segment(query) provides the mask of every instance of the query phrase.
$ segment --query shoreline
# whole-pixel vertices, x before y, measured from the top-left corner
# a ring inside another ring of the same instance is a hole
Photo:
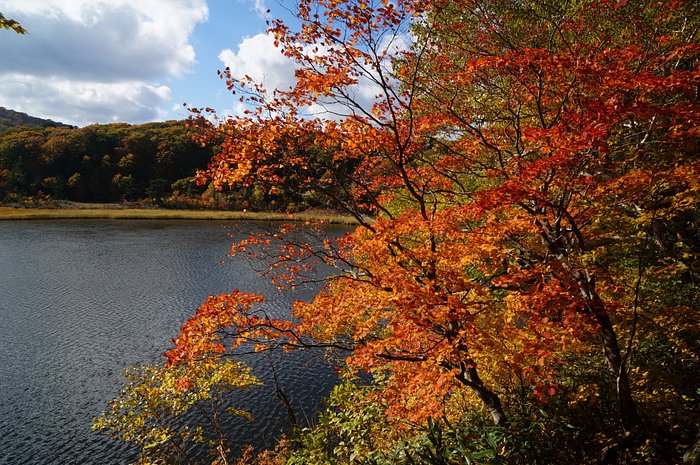
[[[297,213],[224,211],[212,210],[175,210],[152,208],[118,208],[114,206],[108,206],[77,208],[73,207],[65,208],[19,208],[4,206],[0,206],[0,221],[29,220],[110,219],[126,220],[131,219],[166,220],[216,220],[289,222],[322,221],[331,224],[353,225],[358,223],[353,217],[330,213],[310,211]]]

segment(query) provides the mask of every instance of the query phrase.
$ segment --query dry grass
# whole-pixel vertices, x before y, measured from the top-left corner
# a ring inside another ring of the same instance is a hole
[[[279,213],[250,212],[186,210],[147,209],[131,208],[112,208],[108,206],[101,206],[97,208],[17,208],[0,206],[0,220],[69,219],[121,219],[208,220],[261,221],[306,221],[319,220],[334,224],[356,224],[355,218],[323,212],[305,212],[293,214]]]

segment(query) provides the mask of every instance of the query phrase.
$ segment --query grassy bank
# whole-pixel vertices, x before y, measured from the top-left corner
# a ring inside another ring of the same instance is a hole
[[[120,208],[106,205],[99,208],[19,208],[0,206],[0,220],[68,219],[121,219],[208,220],[261,221],[303,221],[320,220],[335,224],[356,224],[355,218],[323,212],[304,212],[292,214],[282,213],[187,210],[146,209],[138,208]]]

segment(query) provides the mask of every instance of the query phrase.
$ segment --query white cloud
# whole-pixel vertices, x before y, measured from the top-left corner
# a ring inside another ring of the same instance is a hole
[[[56,79],[46,80],[40,77],[24,75],[9,75],[0,81],[0,93],[3,97],[4,105],[10,108],[30,108],[33,116],[54,119],[80,126],[96,122],[104,123],[121,121],[144,122],[159,119],[163,116],[160,109],[170,100],[170,89],[165,85],[153,86],[137,81],[104,84],[100,83],[78,82],[65,79]],[[60,119],[56,115],[56,108],[61,108]]]
[[[274,46],[274,39],[266,34],[259,34],[242,40],[236,52],[226,48],[218,56],[225,66],[229,67],[233,76],[239,78],[248,75],[256,82],[264,84],[269,93],[274,89],[286,90],[297,84],[294,72],[296,65],[292,60],[284,56],[279,49]],[[382,88],[377,83],[379,79],[377,70],[369,70],[358,78],[358,83],[345,90],[354,103],[350,102],[344,98],[323,97],[305,111],[320,118],[339,119],[354,113],[362,114],[357,106],[369,112],[377,98],[382,92]],[[381,64],[385,79],[391,82],[391,57],[408,49],[411,37],[404,34],[385,37],[378,48],[378,52],[384,55]],[[324,47],[308,47],[307,51],[310,55],[326,53]],[[233,114],[241,114],[246,107],[236,103]]]
[[[118,120],[138,122],[158,117],[161,106],[170,99],[169,89],[161,83],[168,79],[181,76],[191,70],[195,62],[195,52],[189,40],[195,26],[208,18],[206,0],[0,0],[0,12],[17,20],[30,32],[25,37],[5,33],[0,50],[0,105],[29,113],[75,124]]]
[[[269,15],[268,12],[269,10],[266,4],[265,0],[254,0],[254,8],[258,15],[264,19],[267,19]]]
[[[229,67],[233,76],[241,78],[247,74],[257,82],[264,84],[268,91],[275,89],[287,89],[293,86],[296,81],[294,74],[295,66],[293,61],[283,55],[279,49],[274,46],[274,39],[269,35],[262,33],[254,36],[245,38],[238,46],[237,52],[227,49],[220,51],[219,58],[225,66]]]
[[[246,38],[239,44],[236,52],[230,49],[221,50],[219,57],[223,64],[230,69],[233,76],[240,79],[247,75],[251,77],[256,83],[262,83],[268,92],[272,92],[274,89],[287,90],[293,87],[296,83],[295,71],[296,65],[294,61],[284,55],[279,48],[275,47],[273,38],[266,34],[262,33]],[[336,103],[329,103],[325,105],[320,102],[306,109],[308,113],[321,117],[338,118],[329,111],[347,114],[347,109]],[[243,104],[236,102],[233,108],[233,114],[241,115],[246,108]],[[315,53],[323,53],[322,50]]]

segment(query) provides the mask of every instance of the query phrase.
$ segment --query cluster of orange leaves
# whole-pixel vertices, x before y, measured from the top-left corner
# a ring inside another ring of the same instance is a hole
[[[624,2],[592,1],[558,24],[531,19],[532,28],[511,37],[505,25],[519,22],[512,2],[493,2],[503,12],[500,21],[490,20],[473,1],[431,1],[301,0],[297,6],[302,29],[296,33],[278,21],[270,29],[286,55],[298,62],[297,84],[291,89],[270,92],[224,72],[230,90],[252,89],[242,97],[252,108],[249,114],[204,129],[203,137],[224,137],[220,153],[201,177],[219,187],[282,182],[275,170],[284,165],[308,174],[305,184],[324,193],[324,184],[312,175],[315,159],[307,149],[332,150],[335,162],[353,161],[353,172],[337,174],[348,195],[339,205],[357,218],[361,226],[343,238],[343,245],[324,255],[272,235],[239,243],[234,250],[255,253],[279,240],[278,258],[269,262],[272,269],[284,263],[291,275],[310,269],[297,264],[311,257],[345,269],[309,302],[296,302],[292,321],[272,321],[254,311],[261,297],[238,292],[209,299],[183,328],[167,358],[172,364],[211,352],[222,353],[245,341],[285,340],[294,345],[299,334],[325,345],[345,345],[351,351],[345,362],[350,369],[390,373],[386,396],[397,415],[417,420],[440,413],[441,399],[458,384],[456,380],[465,369],[478,367],[487,385],[501,386],[514,377],[530,387],[540,400],[557,393],[554,382],[563,354],[589,342],[608,316],[624,315],[633,299],[628,287],[622,294],[604,268],[586,257],[603,243],[618,241],[634,251],[651,214],[671,218],[697,207],[699,163],[686,155],[698,147],[700,109],[695,96],[700,79],[697,66],[683,68],[675,65],[700,54],[698,45],[678,37],[660,36]],[[406,25],[421,21],[412,49],[398,52],[387,75],[387,49],[378,38],[408,35]],[[644,45],[625,29],[615,41],[594,19],[601,16],[633,18]],[[304,109],[325,99],[343,100],[345,116],[327,120],[302,114]],[[372,108],[360,108],[348,90],[364,79],[373,80],[381,93]],[[657,26],[670,21],[688,2],[679,1],[666,8],[651,5]],[[669,190],[664,207],[659,207],[651,193]],[[609,227],[616,218],[620,231]]]

